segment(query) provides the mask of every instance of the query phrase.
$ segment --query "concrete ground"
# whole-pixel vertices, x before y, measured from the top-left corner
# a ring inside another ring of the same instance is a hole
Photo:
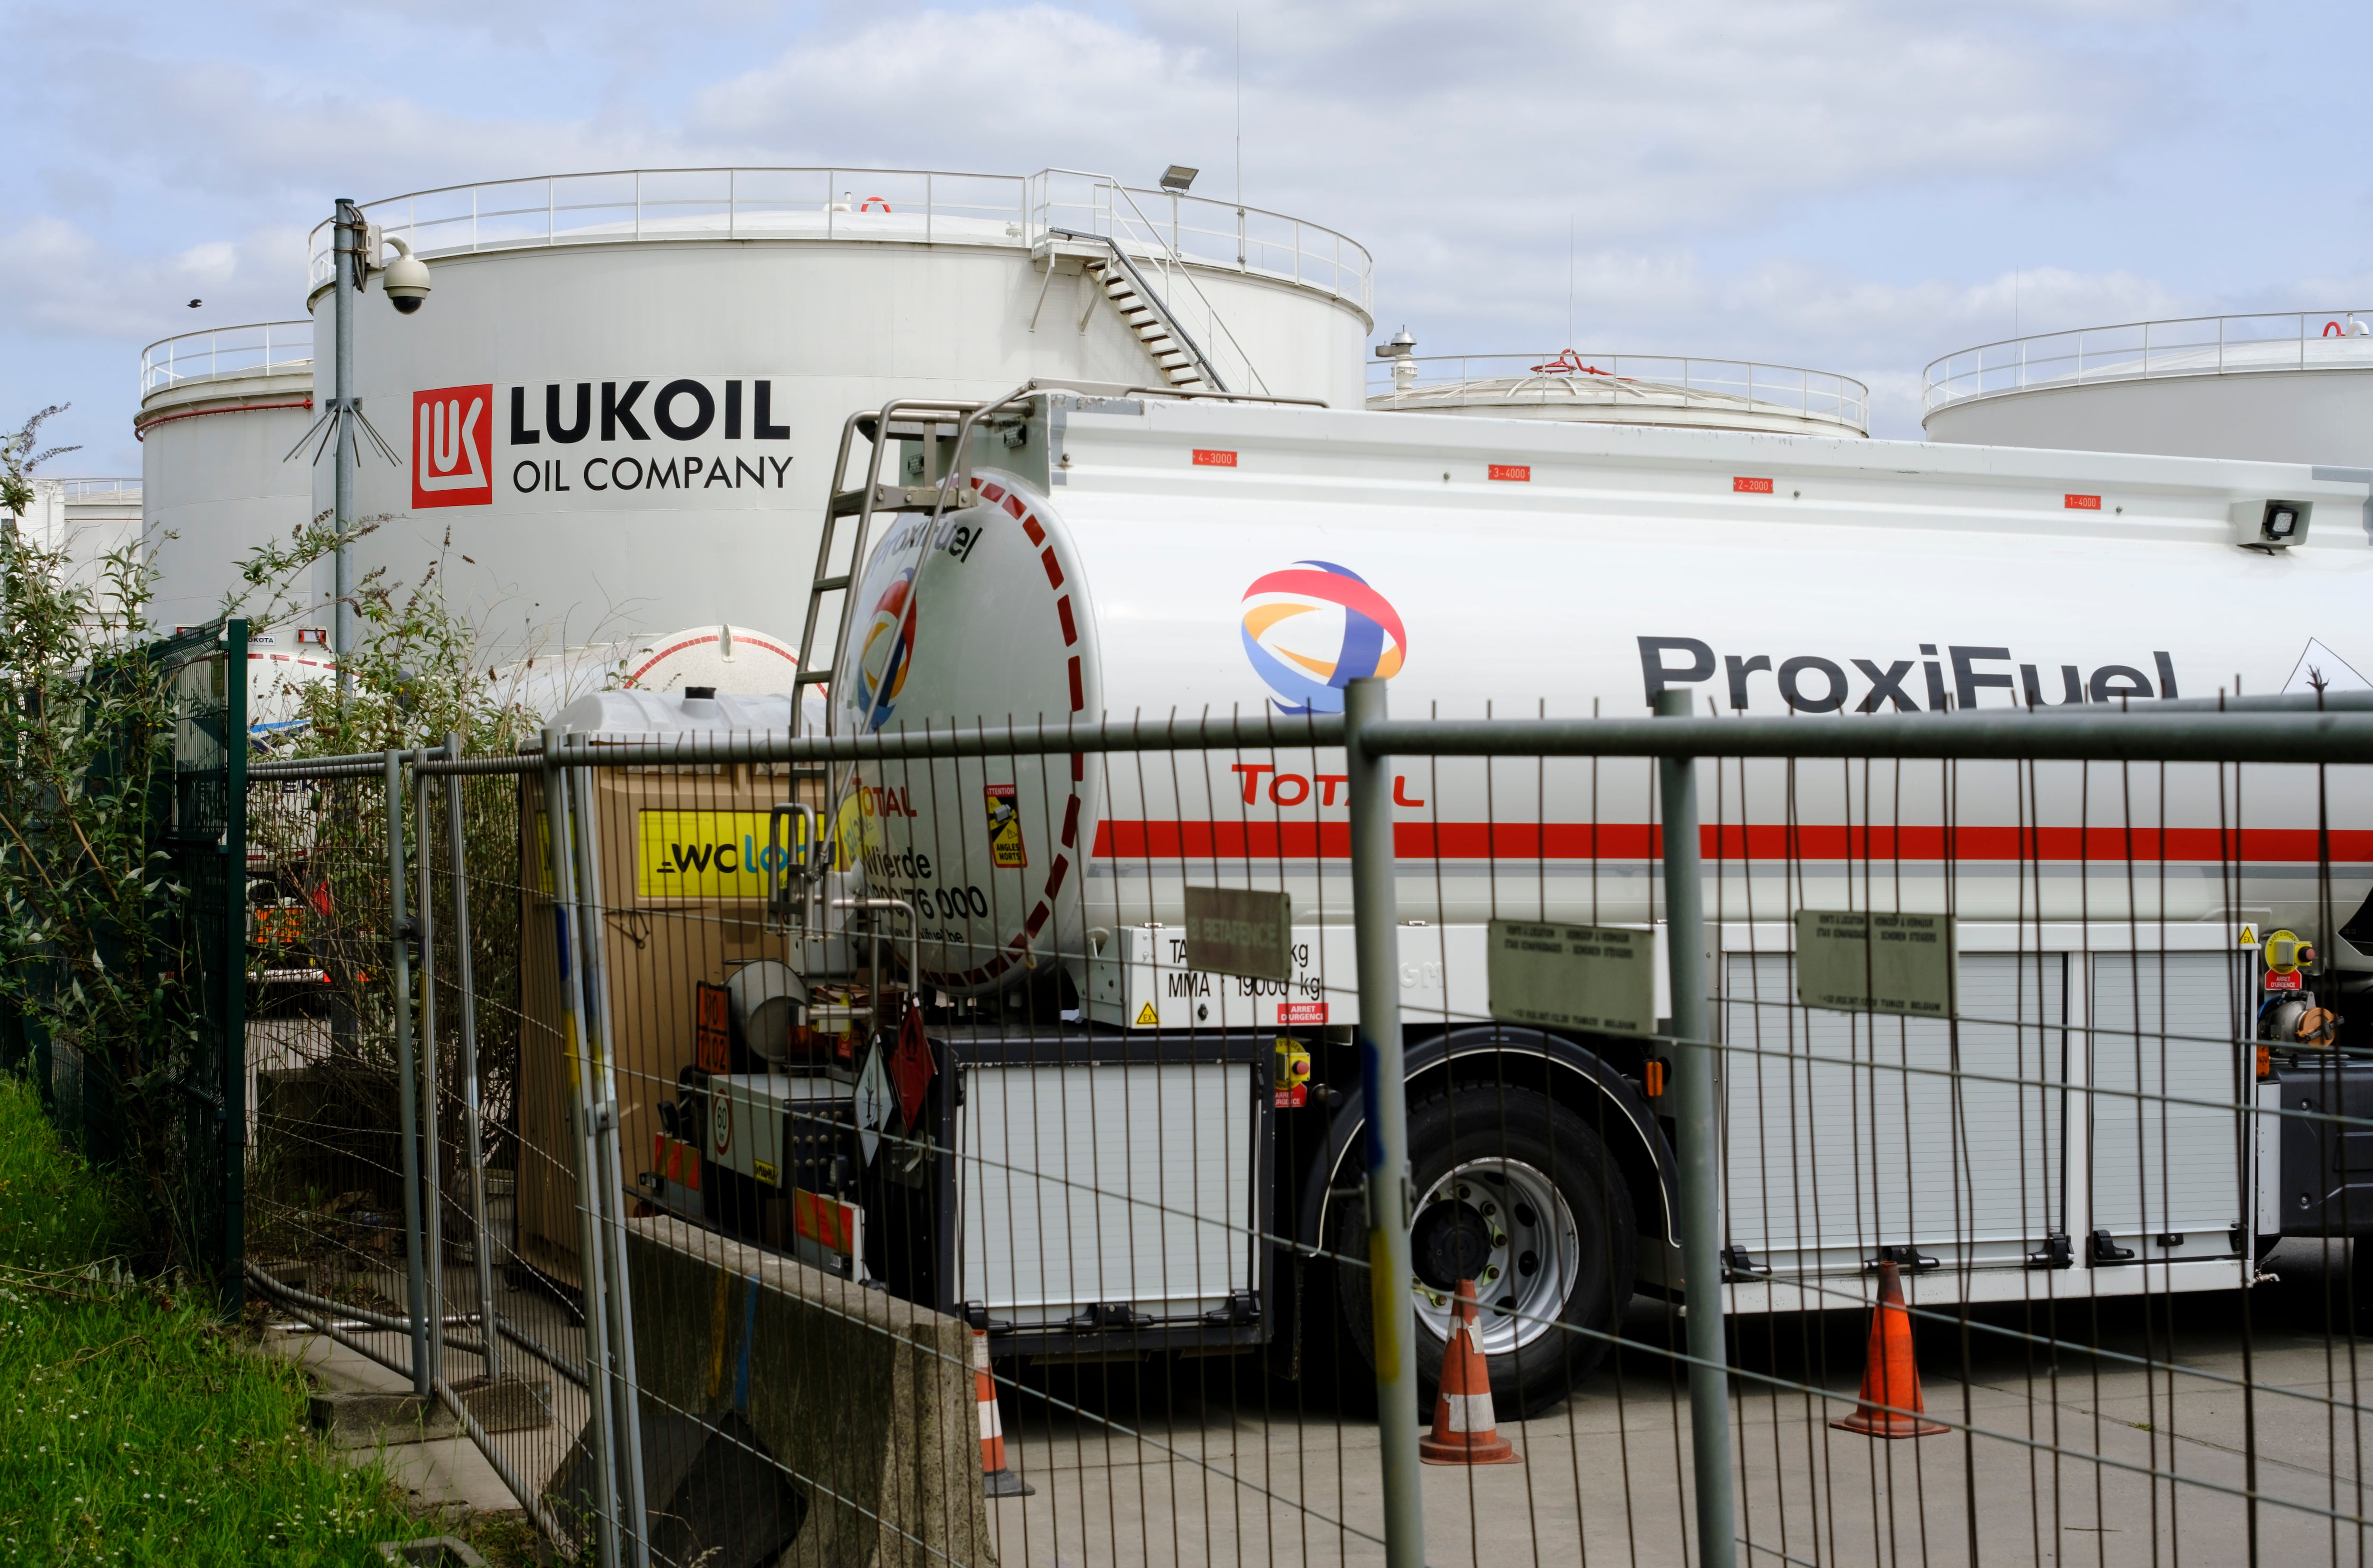
[[[424,1441],[392,1440],[377,1448],[340,1449],[337,1456],[350,1465],[382,1458],[419,1509],[456,1519],[481,1513],[519,1513],[522,1505],[486,1457],[466,1434]],[[496,1433],[492,1439],[506,1466],[528,1486],[541,1489],[561,1464],[586,1422],[587,1398],[575,1385],[506,1342],[500,1349],[504,1374],[551,1383],[553,1419],[550,1426]],[[320,1391],[406,1392],[411,1379],[348,1346],[310,1331],[280,1331],[266,1335],[265,1348],[300,1363]],[[507,1289],[497,1276],[497,1311],[556,1354],[582,1353],[582,1332],[564,1307],[540,1292]],[[398,1331],[348,1330],[398,1363],[408,1364],[409,1339]],[[474,1310],[473,1274],[463,1266],[448,1268],[449,1314]],[[448,1348],[445,1375],[453,1383],[479,1375],[485,1370],[478,1354]],[[402,1296],[402,1276],[392,1272],[375,1280],[382,1293]]]
[[[2158,1362],[2150,1369],[1981,1332],[1971,1334],[1966,1379],[1953,1326],[1923,1323],[1919,1337],[1927,1408],[1992,1435],[1881,1442],[1828,1427],[1852,1409],[1868,1323],[1861,1314],[1776,1316],[1735,1324],[1735,1357],[1746,1372],[1829,1390],[1829,1398],[1744,1375],[1734,1382],[1742,1563],[2362,1563],[2373,1542],[2323,1512],[2356,1513],[2373,1443],[2373,1340],[2353,1359],[2346,1337],[2325,1337],[2323,1291],[2344,1277],[2311,1247],[2291,1245],[2266,1265],[2285,1277],[2250,1300],[2248,1357],[2238,1298],[2201,1296],[2062,1307],[2061,1337]],[[1382,1562],[1375,1426],[1297,1385],[1260,1380],[1244,1361],[1024,1374],[1037,1387],[1007,1398],[1008,1438],[1037,1496],[991,1503],[999,1561],[1008,1567]],[[1429,1562],[1684,1564],[1696,1562],[1686,1404],[1668,1361],[1645,1348],[1627,1350],[1557,1409],[1500,1427],[1526,1459],[1522,1465],[1423,1469]],[[1642,1299],[1628,1316],[1626,1337],[1652,1347],[1678,1341],[1678,1317]],[[2256,1387],[2257,1552],[2251,1553],[2248,1402],[2237,1386],[2246,1368]],[[2015,1308],[1981,1319],[2000,1329],[2025,1327]]]
[[[2373,1337],[2355,1354],[2334,1303],[2346,1271],[2311,1245],[2287,1244],[2266,1265],[2283,1277],[2247,1302],[2219,1294],[2062,1305],[2059,1338],[2154,1361],[2148,1368],[1986,1330],[2049,1331],[2014,1308],[1989,1309],[1963,1351],[1952,1324],[1922,1323],[1919,1354],[1929,1410],[1981,1431],[1886,1444],[1828,1427],[1852,1408],[1868,1321],[1858,1313],[1735,1322],[1734,1444],[1744,1563],[2336,1564],[2373,1557],[2373,1539],[2324,1514],[2358,1512],[2373,1445]],[[1001,1402],[1012,1462],[1037,1494],[988,1504],[1004,1568],[1186,1568],[1186,1564],[1323,1564],[1383,1562],[1376,1431],[1356,1382],[1338,1394],[1316,1373],[1297,1383],[1263,1375],[1255,1357],[1022,1370]],[[1658,1348],[1679,1340],[1677,1315],[1642,1298],[1626,1317],[1627,1347],[1571,1399],[1526,1422],[1502,1422],[1524,1464],[1423,1469],[1429,1562],[1436,1564],[1605,1563],[1647,1568],[1696,1562],[1685,1394]],[[457,1438],[384,1451],[425,1506],[508,1511],[518,1504],[469,1440]],[[549,1476],[583,1423],[582,1396],[556,1377],[555,1426],[497,1437],[498,1451],[533,1485]],[[328,1387],[401,1388],[402,1377],[310,1334],[283,1342]],[[538,1293],[497,1289],[497,1307],[563,1354],[582,1343],[560,1306]],[[476,1358],[454,1352],[452,1375],[475,1374]],[[2252,1556],[2250,1470],[2259,1493]]]

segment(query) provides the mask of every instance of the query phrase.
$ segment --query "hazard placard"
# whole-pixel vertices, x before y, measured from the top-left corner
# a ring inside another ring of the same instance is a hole
[[[1153,1026],[1158,1025],[1159,1021],[1155,1007],[1151,1000],[1143,1003],[1135,1020],[1136,1026]]]
[[[874,1159],[883,1129],[887,1126],[895,1107],[895,1096],[881,1049],[871,1050],[853,1093],[853,1111],[860,1141],[861,1163],[870,1165]]]
[[[1018,809],[1016,786],[1010,784],[985,784],[984,800],[988,829],[990,855],[994,867],[1003,870],[1026,869],[1027,861]]]
[[[731,1071],[730,1031],[730,995],[726,987],[700,981],[696,986],[696,1017],[695,1024],[696,1064],[705,1071],[722,1074]]]
[[[2245,924],[2240,929],[2237,946],[2242,949],[2254,949],[2260,944],[2253,926]]]

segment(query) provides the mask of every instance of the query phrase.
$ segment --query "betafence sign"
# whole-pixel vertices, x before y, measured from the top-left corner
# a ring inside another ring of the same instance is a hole
[[[1187,969],[1282,981],[1292,980],[1291,895],[1281,891],[1189,886],[1185,889],[1186,961]]]
[[[1487,965],[1490,1013],[1502,1022],[1641,1036],[1654,1034],[1654,938],[1652,930],[1496,920],[1490,922]]]
[[[1946,915],[1800,910],[1796,917],[1796,966],[1798,1000],[1803,1006],[1850,1012],[1948,1017],[1956,1012],[1955,918]]]

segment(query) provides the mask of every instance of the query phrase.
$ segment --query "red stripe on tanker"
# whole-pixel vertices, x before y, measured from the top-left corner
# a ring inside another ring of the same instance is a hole
[[[894,708],[875,727],[1338,713],[1350,679],[1388,677],[1397,716],[1639,717],[1662,689],[1727,714],[1909,716],[1952,708],[2111,707],[2285,685],[2311,636],[2373,668],[2373,642],[2355,644],[2367,486],[2315,479],[2306,467],[1992,449],[1788,441],[1791,479],[1819,502],[1735,510],[1725,486],[1775,438],[1546,426],[1524,438],[1561,477],[1556,492],[1379,483],[1397,473],[1489,468],[1490,422],[1075,398],[1055,446],[1034,425],[1015,463],[1042,450],[1070,461],[1043,474],[982,472],[982,506],[886,526],[858,591],[901,646]],[[2117,767],[1969,764],[1942,764],[1734,762],[1704,765],[1705,852],[1763,907],[1845,905],[1858,861],[1888,861],[1905,907],[1954,907],[1963,920],[2209,919],[2233,902],[2310,927],[2317,798],[2309,769],[2251,768],[2237,822],[2230,781],[2207,766],[2150,770],[2146,788]],[[1023,964],[1081,965],[1091,929],[1183,920],[1183,885],[1232,860],[1293,895],[1297,921],[1346,917],[1337,860],[1348,850],[1348,771],[1339,749],[1281,746],[1140,758],[1082,755],[863,764],[860,772],[921,814],[848,814],[843,847],[868,850],[869,888],[921,907],[924,977],[952,992],[996,989]],[[1394,793],[1405,919],[1459,924],[1510,911],[1623,924],[1651,918],[1644,864],[1658,856],[1649,767],[1616,761],[1402,757]],[[2336,904],[2355,911],[2373,857],[2373,797],[2355,787],[2330,791]],[[2235,545],[2235,509],[2274,497],[2322,507],[2321,527],[2278,560]],[[1266,463],[1258,495],[1174,454],[1205,430],[1247,458],[1265,446],[1295,453],[1291,474]],[[997,866],[977,802],[984,784],[1008,789],[1023,833],[1071,852]],[[864,726],[868,670],[836,672],[844,731]],[[2130,498],[2115,520],[2064,501],[2108,492]],[[2101,872],[2023,877],[2024,860]],[[932,878],[908,875],[907,847],[928,848]],[[2359,685],[2335,654],[2322,678]]]

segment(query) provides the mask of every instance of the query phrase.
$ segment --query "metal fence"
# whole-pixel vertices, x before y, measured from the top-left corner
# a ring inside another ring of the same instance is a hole
[[[1387,720],[1378,683],[1355,684],[1347,714],[831,737],[725,732],[658,741],[552,733],[539,753],[256,764],[251,773],[250,1281],[322,1338],[395,1370],[486,1455],[541,1525],[608,1562],[2233,1562],[2355,1560],[2365,1545],[2353,1236],[2373,1072],[2348,986],[2373,860],[2373,709],[1970,714],[1900,719]]]

